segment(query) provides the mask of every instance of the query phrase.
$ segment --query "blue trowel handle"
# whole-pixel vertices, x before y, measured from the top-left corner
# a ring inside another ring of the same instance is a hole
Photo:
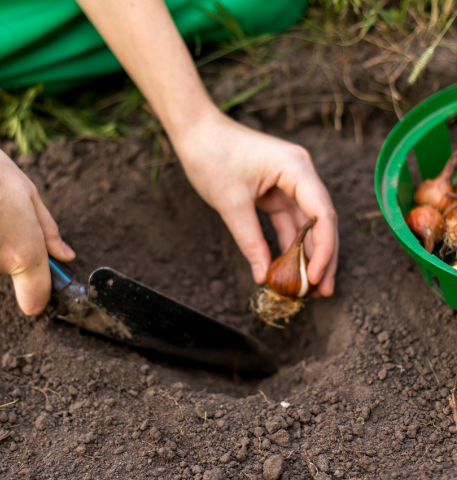
[[[52,284],[52,294],[56,296],[65,303],[68,310],[73,313],[77,313],[80,318],[84,317],[89,312],[90,308],[87,299],[86,287],[75,280],[75,274],[64,264],[50,256],[49,258],[49,262]],[[70,320],[69,317],[65,319],[80,326],[80,322],[74,320]]]
[[[74,278],[75,278],[75,274],[64,264],[53,258],[54,257],[49,256],[49,263],[51,275],[52,285],[52,292],[55,293],[59,292],[69,285]]]

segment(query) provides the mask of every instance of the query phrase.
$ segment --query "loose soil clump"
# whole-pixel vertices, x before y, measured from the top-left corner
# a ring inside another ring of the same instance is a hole
[[[267,379],[242,378],[118,344],[57,320],[53,302],[39,317],[27,318],[18,310],[9,278],[0,279],[0,479],[176,479],[215,480],[227,478],[259,480],[348,479],[389,479],[406,478],[450,480],[457,477],[457,430],[452,410],[457,363],[455,356],[456,313],[433,295],[412,259],[404,252],[379,214],[373,187],[373,173],[379,149],[396,120],[388,113],[369,116],[364,123],[364,145],[355,144],[352,120],[343,118],[342,131],[331,133],[323,148],[314,150],[315,166],[332,194],[339,217],[341,244],[336,293],[331,299],[308,300],[303,311],[281,330],[264,324],[248,311],[249,299],[256,289],[248,266],[220,218],[194,193],[177,162],[163,169],[154,188],[150,180],[150,142],[132,139],[120,143],[73,140],[54,143],[42,154],[24,158],[8,142],[2,145],[36,184],[66,240],[79,254],[72,267],[82,282],[97,267],[107,265],[223,321],[256,335],[271,348],[281,366],[279,373]],[[256,127],[313,149],[324,130],[319,124],[298,120],[293,131],[285,133],[280,123],[255,116]],[[275,255],[279,254],[272,226],[261,216],[267,238]],[[457,130],[452,126],[451,136],[457,141]]]

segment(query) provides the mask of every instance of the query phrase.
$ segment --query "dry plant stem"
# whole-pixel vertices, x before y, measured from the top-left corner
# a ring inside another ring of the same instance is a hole
[[[0,404],[0,408],[3,408],[14,404],[18,402],[19,401],[17,398],[17,400],[1,405]]]
[[[403,114],[400,108],[399,102],[401,101],[401,96],[396,88],[395,83],[398,78],[403,72],[406,68],[410,62],[406,57],[402,61],[393,72],[389,73],[386,68],[384,63],[382,66],[386,74],[388,80],[389,86],[389,92],[395,112],[400,121],[403,117]]]
[[[448,398],[449,404],[452,410],[453,414],[453,418],[456,425],[457,427],[457,404],[455,396],[456,387],[457,383],[457,379],[455,380],[453,389],[451,390],[451,394]]]
[[[344,103],[342,94],[336,82],[332,72],[327,66],[321,65],[322,70],[327,78],[329,82],[331,88],[334,94],[336,109],[335,108],[334,125],[336,131],[340,131],[342,127],[342,117],[344,110]]]
[[[289,62],[283,60],[282,64],[282,69],[283,73],[286,77],[287,81],[286,86],[285,100],[286,106],[286,131],[292,131],[295,126],[295,113],[294,106],[292,100],[291,94],[290,73],[290,67]]]
[[[404,115],[400,109],[399,102],[400,98],[401,98],[397,90],[396,89],[394,81],[391,79],[389,80],[389,84],[392,94],[392,101],[395,111],[396,114],[399,120],[402,120]]]
[[[414,68],[411,74],[408,79],[409,85],[414,84],[422,70],[426,67],[442,39],[457,17],[457,13],[455,13],[452,18],[450,18],[440,33],[436,38],[431,46],[429,46],[419,59]]]
[[[259,391],[259,392],[267,403],[271,403],[267,398],[264,392],[260,390]]]
[[[282,320],[288,322],[289,318],[297,314],[303,307],[304,303],[303,299],[288,297],[286,297],[274,291],[270,287],[266,286],[259,289],[251,299],[250,304],[250,310],[259,318],[272,327],[280,328],[284,328],[284,326],[278,325],[275,321]]]
[[[181,416],[181,420],[184,421],[184,418],[183,411],[181,407],[175,398],[170,396],[171,395],[166,395],[166,397],[174,402],[176,406],[180,409]]]
[[[439,12],[438,11],[438,0],[432,0],[431,5],[431,12],[430,21],[427,29],[430,36],[430,37],[433,35],[436,25],[438,21]]]
[[[422,34],[427,29],[427,25],[423,22],[421,18],[414,10],[415,9],[410,6],[408,8],[408,12],[415,21],[417,24]]]
[[[451,13],[453,9],[455,0],[446,0],[446,2],[443,8],[442,15],[443,13],[444,18],[447,18]]]
[[[310,473],[313,480],[320,480],[319,470],[315,464],[309,459],[309,457],[305,451],[306,460],[307,458],[308,468]]]
[[[358,106],[354,104],[349,104],[348,106],[350,111],[352,115],[354,126],[354,133],[356,145],[362,145],[363,143],[363,132],[362,119]]]
[[[385,53],[383,53],[372,58],[366,61],[361,66],[365,69],[372,67],[381,63],[388,62],[392,62],[396,60],[399,60],[399,57],[391,58],[392,52]]]
[[[364,101],[371,103],[383,102],[386,100],[382,97],[377,95],[366,94],[357,90],[353,84],[351,79],[350,74],[351,67],[349,63],[345,63],[343,70],[343,78],[345,85],[349,92],[353,94],[357,98]]]
[[[48,396],[47,395],[43,389],[36,387],[31,387],[32,389],[37,391],[43,394],[45,398],[46,402],[46,404],[49,404]]]
[[[442,214],[445,219],[447,215],[457,208],[457,202],[455,202],[449,206]],[[447,193],[446,196],[449,196]],[[457,195],[456,197],[453,198],[456,198],[457,198]],[[454,197],[450,197],[452,198]]]

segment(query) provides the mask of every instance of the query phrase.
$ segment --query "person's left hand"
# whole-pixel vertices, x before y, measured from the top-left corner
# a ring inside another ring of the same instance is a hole
[[[272,223],[277,232],[281,249],[285,251],[292,242],[298,230],[308,218],[316,216],[318,219],[305,243],[311,259],[308,268],[308,276],[311,283],[318,286],[318,292],[324,296],[332,295],[334,288],[334,279],[337,267],[338,245],[337,218],[329,194],[317,174],[307,151],[302,147],[248,128],[217,111],[204,116],[195,124],[172,139],[190,182],[205,201],[219,212],[251,266],[256,283],[263,283],[271,260],[269,250],[263,235],[255,209],[256,205],[270,215]]]

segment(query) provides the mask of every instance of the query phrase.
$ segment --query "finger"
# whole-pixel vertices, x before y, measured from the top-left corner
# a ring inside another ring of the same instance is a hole
[[[262,232],[253,201],[248,197],[243,199],[238,199],[234,202],[228,202],[230,206],[220,211],[222,217],[233,236],[241,251],[251,265],[252,272],[254,279],[257,283],[262,283],[266,281],[266,273],[271,260],[269,249]]]
[[[284,192],[277,187],[272,187],[261,197],[256,200],[257,206],[267,213],[274,213],[285,210],[290,211],[296,206],[296,202],[293,198],[289,198]]]
[[[297,204],[294,209],[292,211],[292,216],[294,220],[295,226],[297,231],[305,224],[308,219],[308,218],[300,209]]]
[[[278,240],[282,253],[286,252],[292,243],[297,234],[298,230],[307,222],[307,218],[297,206],[286,211],[281,211],[270,214],[270,218],[275,229],[278,235]]]
[[[322,296],[330,296],[333,294],[334,286],[334,277],[336,272],[338,256],[338,234],[336,237],[336,244],[333,256],[325,270],[322,279],[319,283],[318,288],[314,290],[311,296],[314,298],[319,298]],[[307,258],[312,258],[314,247],[312,239],[312,233],[310,230],[305,237],[305,252]]]
[[[310,282],[316,285],[320,283],[323,278],[325,270],[329,264],[335,252],[336,227],[334,219],[321,215],[313,228],[312,234],[312,238],[314,249],[308,268],[308,274]]]
[[[292,243],[297,233],[297,230],[294,219],[293,219],[291,214],[287,211],[281,211],[270,215],[271,222],[277,233],[278,237],[278,242],[282,253],[285,253]]]
[[[311,283],[316,285],[320,283],[324,275],[324,271],[329,264],[334,254],[337,231],[337,219],[329,195],[317,175],[315,181],[309,182],[306,188],[302,187],[306,182],[299,182],[296,189],[296,198],[299,205],[304,214],[310,217],[317,216],[317,221],[312,230],[312,241],[315,248],[308,267],[308,276]]]
[[[329,264],[325,270],[324,275],[320,283],[319,282],[318,290],[321,295],[327,297],[332,295],[334,291],[335,279],[338,263],[339,241],[338,234],[336,238],[334,253],[331,260]]]
[[[15,255],[14,262],[16,265],[15,271],[19,273],[13,273],[12,278],[18,303],[23,312],[27,315],[35,315],[41,313],[49,300],[51,291],[51,279],[46,248],[43,236],[41,239],[41,245],[37,242],[29,247],[25,247],[22,252]]]
[[[273,187],[260,198],[256,202],[261,209],[270,215],[273,225],[278,235],[278,239],[282,253],[287,250],[295,237],[299,228],[303,226],[307,218],[298,206],[295,198],[290,198],[282,191],[277,187]]]
[[[63,241],[59,233],[58,227],[56,223],[38,195],[33,197],[33,201],[37,217],[42,229],[47,250],[50,255],[63,262],[68,262],[74,259],[76,255],[74,251]]]

